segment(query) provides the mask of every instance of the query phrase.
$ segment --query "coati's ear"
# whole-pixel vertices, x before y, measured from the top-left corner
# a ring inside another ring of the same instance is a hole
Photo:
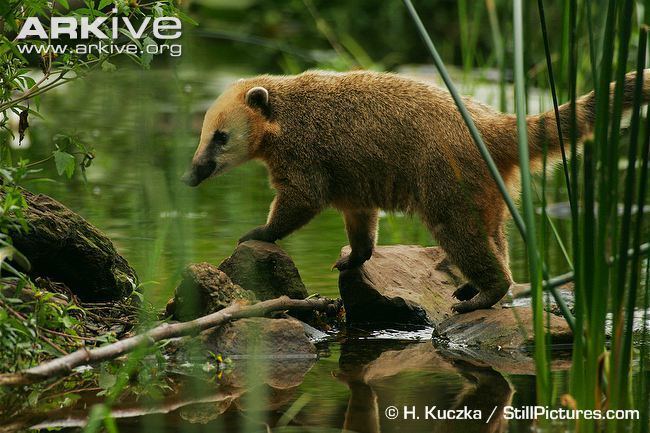
[[[261,110],[266,116],[270,113],[269,104],[269,94],[267,89],[263,87],[254,87],[247,91],[245,97],[245,101],[248,106],[252,108]]]

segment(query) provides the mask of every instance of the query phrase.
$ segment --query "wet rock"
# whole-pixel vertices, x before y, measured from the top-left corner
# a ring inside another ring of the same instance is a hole
[[[173,316],[176,320],[186,321],[215,312],[224,308],[236,301],[254,302],[256,299],[254,293],[233,283],[227,275],[211,264],[203,262],[189,265],[185,268],[182,274],[182,280],[175,290],[174,299],[166,306],[167,314]]]
[[[48,278],[65,284],[78,297],[83,301],[110,301],[124,298],[131,294],[138,283],[137,275],[127,262],[116,250],[112,242],[99,230],[83,218],[59,202],[45,195],[35,194],[21,190],[29,208],[24,211],[29,230],[23,231],[14,229],[9,232],[15,247],[28,258],[31,264],[30,275]],[[0,198],[4,194],[0,190]]]
[[[384,418],[385,405],[380,402],[390,401],[401,409],[403,401],[409,407],[419,408],[425,406],[446,409],[480,411],[484,417],[479,420],[454,420],[455,424],[451,427],[443,418],[432,424],[422,416],[409,419],[409,428],[414,431],[457,431],[456,425],[463,431],[481,431],[490,432],[503,431],[502,416],[485,423],[495,406],[502,408],[510,403],[514,390],[502,375],[488,366],[447,359],[429,342],[414,343],[398,345],[374,344],[370,351],[373,355],[369,356],[367,347],[360,347],[359,342],[343,342],[339,362],[340,372],[335,372],[335,377],[347,385],[350,391],[348,404],[343,425],[344,431],[377,432],[391,428],[399,430],[400,419],[393,420]]]
[[[285,295],[295,299],[305,299],[308,294],[297,269],[290,256],[275,244],[257,241],[246,241],[239,245],[230,257],[226,259],[219,265],[219,269],[227,274],[233,282],[248,290],[253,291],[259,300],[266,300]]]
[[[451,316],[451,305],[457,301],[451,296],[462,280],[460,274],[448,261],[443,250],[437,247],[428,247],[397,245],[376,247],[373,257],[361,267],[340,272],[339,287],[346,310],[348,323],[390,323],[424,325],[434,325]],[[348,255],[350,250],[346,245],[340,254]]]
[[[223,380],[225,385],[238,386],[257,381],[263,382],[276,389],[285,389],[294,387],[300,384],[304,377],[316,360],[316,349],[308,337],[300,321],[293,319],[246,318],[238,320],[223,326],[205,331],[201,334],[201,339],[207,350],[233,360],[234,369]]]
[[[442,249],[438,247],[429,248],[397,245],[377,247],[373,257],[360,268],[341,272],[339,279],[339,286],[346,310],[347,318],[350,323],[378,325],[389,323],[432,326],[438,342],[484,349],[515,349],[524,348],[532,343],[532,311],[529,303],[520,298],[510,305],[508,299],[490,309],[480,310],[464,314],[452,314],[451,306],[458,301],[451,295],[463,281],[462,276],[455,267],[451,266]],[[556,343],[571,342],[572,337],[570,329],[564,319],[551,310],[550,332],[552,341]],[[349,247],[345,247],[341,254],[349,254]],[[520,284],[514,288],[520,291]]]
[[[533,343],[534,339],[532,309],[528,307],[520,307],[506,308],[494,307],[488,310],[478,310],[468,313],[455,315],[440,323],[435,329],[434,336],[445,340],[455,345],[484,348],[511,349],[523,348]],[[550,320],[549,331],[552,344],[572,343],[572,333],[564,319],[553,314],[549,314]]]
[[[494,348],[487,348],[457,345],[459,346],[436,347],[440,354],[455,364],[459,362],[470,362],[477,365],[488,366],[501,373],[515,375],[536,375],[536,367],[532,352],[520,349]],[[551,363],[551,371],[567,370],[571,368],[571,353],[568,351],[554,353]]]

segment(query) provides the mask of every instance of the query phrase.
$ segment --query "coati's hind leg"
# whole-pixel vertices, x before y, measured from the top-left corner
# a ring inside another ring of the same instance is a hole
[[[505,232],[505,223],[502,223],[497,226],[492,235],[492,241],[495,247],[497,256],[504,265],[506,271],[511,278],[508,264],[509,264],[508,242]],[[466,301],[472,298],[479,293],[479,289],[470,280],[460,286],[453,294],[452,296],[461,301]]]
[[[366,261],[371,257],[375,245],[378,227],[378,209],[358,209],[356,210],[344,210],[343,213],[346,230],[351,248],[351,253],[338,260],[334,266],[340,271],[361,266]]]
[[[512,282],[503,248],[502,238],[495,242],[495,233],[489,234],[483,230],[483,225],[463,219],[451,222],[437,227],[436,235],[441,245],[450,258],[470,281],[459,288],[453,295],[462,301],[452,306],[453,310],[461,313],[481,309],[489,308],[498,302],[507,292]],[[475,296],[469,297],[473,292]]]
[[[470,299],[474,297],[475,295],[479,293],[479,289],[470,281],[468,281],[457,288],[452,295],[455,298],[461,301],[465,301]]]

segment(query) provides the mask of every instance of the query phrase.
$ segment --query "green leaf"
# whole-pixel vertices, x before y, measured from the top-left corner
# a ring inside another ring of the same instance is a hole
[[[149,37],[146,37],[143,41],[143,51],[141,57],[141,63],[144,68],[148,69],[153,59],[153,54],[149,54],[146,50],[148,46],[154,46],[158,44],[155,41]]]
[[[10,2],[3,2],[1,3],[0,4],[0,16],[7,18],[8,16],[11,11],[11,7],[9,3]]]
[[[118,68],[113,64],[111,63],[107,60],[106,60],[101,63],[101,67],[102,71],[108,72],[112,72],[116,70]]]
[[[63,316],[61,321],[65,328],[70,328],[73,326],[73,322],[71,317],[67,316]]]
[[[103,369],[101,370],[98,380],[98,384],[102,389],[107,390],[113,387],[117,381],[117,377],[114,375]]]
[[[198,22],[191,18],[191,17],[180,10],[179,9],[176,13],[176,16],[183,21],[193,25],[198,26]]]
[[[74,172],[76,162],[74,156],[66,152],[58,150],[54,152],[55,164],[59,175],[65,174],[69,178],[71,178]]]
[[[101,0],[97,8],[101,10],[102,9],[107,6],[114,3],[113,0]]]

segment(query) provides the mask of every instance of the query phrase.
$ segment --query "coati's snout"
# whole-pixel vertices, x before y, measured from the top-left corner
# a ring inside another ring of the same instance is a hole
[[[208,160],[204,163],[196,165],[194,164],[182,175],[181,180],[183,182],[187,185],[193,187],[197,186],[203,181],[212,175],[216,171],[217,165],[215,161]]]
[[[249,88],[245,93],[238,86],[233,86],[222,94],[207,112],[204,118],[199,145],[194,155],[190,169],[181,177],[182,181],[190,186],[196,186],[208,178],[222,173],[251,159],[261,139],[260,132],[260,119],[264,118],[269,109],[268,103],[269,99],[268,90],[262,87]]]

